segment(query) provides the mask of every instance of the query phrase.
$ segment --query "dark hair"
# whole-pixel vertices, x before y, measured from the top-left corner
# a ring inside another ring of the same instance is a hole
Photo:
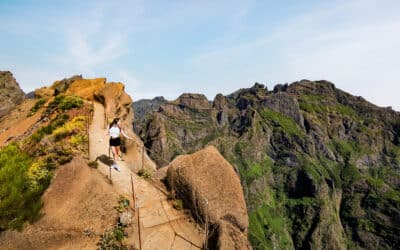
[[[114,118],[112,122],[110,123],[109,128],[110,128],[117,124],[120,119],[121,118]]]

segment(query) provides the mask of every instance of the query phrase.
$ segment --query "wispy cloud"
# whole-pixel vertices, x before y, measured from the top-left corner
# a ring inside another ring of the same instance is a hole
[[[310,12],[294,17],[290,20],[284,22],[271,33],[260,35],[251,41],[234,44],[229,47],[221,47],[195,55],[192,59],[193,66],[202,67],[207,64],[211,72],[224,72],[227,67],[232,73],[230,79],[234,79],[236,74],[238,79],[244,80],[243,74],[246,70],[242,62],[250,63],[253,68],[248,71],[255,81],[289,82],[305,78],[312,79],[325,79],[335,82],[337,86],[354,94],[361,95],[379,105],[393,105],[396,109],[400,110],[397,100],[385,94],[386,90],[376,91],[376,85],[385,82],[386,86],[392,89],[398,88],[399,73],[395,69],[400,53],[397,47],[400,42],[400,19],[398,15],[377,9],[375,1],[348,1],[332,6],[322,6]]]

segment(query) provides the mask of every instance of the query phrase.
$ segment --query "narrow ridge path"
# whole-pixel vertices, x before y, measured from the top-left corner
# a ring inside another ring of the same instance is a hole
[[[138,152],[128,152],[124,157],[127,161],[118,161],[121,172],[113,170],[111,172],[112,185],[119,194],[124,196],[132,201],[132,190],[131,175],[133,180],[136,199],[136,211],[133,222],[135,233],[133,240],[136,246],[139,247],[139,241],[138,230],[140,225],[141,237],[142,250],[165,249],[172,249],[177,250],[182,249],[201,249],[204,241],[205,236],[203,231],[197,224],[193,223],[190,217],[182,211],[176,210],[168,200],[166,195],[154,186],[131,171],[135,167],[131,166],[133,155],[138,155]],[[108,145],[108,139],[105,135],[106,131],[104,127],[104,108],[102,104],[94,101],[94,111],[93,120],[89,130],[90,154],[90,160],[103,159],[108,157],[109,146]],[[109,166],[98,160],[98,170],[105,176],[109,177]],[[139,225],[137,215],[140,212]]]

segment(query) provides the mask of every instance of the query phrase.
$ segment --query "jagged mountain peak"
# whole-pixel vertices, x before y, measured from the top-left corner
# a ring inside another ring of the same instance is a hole
[[[400,246],[396,232],[400,227],[393,214],[400,213],[400,113],[387,108],[377,107],[361,97],[355,96],[337,88],[333,83],[324,80],[318,81],[303,80],[290,84],[278,84],[271,91],[259,84],[238,90],[227,96],[218,93],[211,106],[204,105],[205,109],[201,109],[199,104],[196,108],[176,102],[166,102],[159,109],[146,112],[138,125],[140,136],[150,150],[151,157],[162,166],[169,163],[178,155],[197,151],[207,145],[214,145],[234,167],[241,179],[250,218],[249,237],[254,248],[328,248],[345,249],[354,246],[364,248],[379,241],[383,247],[396,248]]]

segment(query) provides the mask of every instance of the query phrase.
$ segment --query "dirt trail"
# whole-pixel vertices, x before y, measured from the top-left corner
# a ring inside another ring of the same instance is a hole
[[[166,195],[154,186],[131,171],[138,168],[141,153],[140,150],[141,146],[134,146],[130,145],[128,152],[124,155],[125,161],[118,161],[121,172],[111,170],[111,179],[116,191],[132,201],[132,185],[131,178],[133,179],[136,201],[136,209],[135,216],[133,220],[135,233],[128,241],[134,242],[136,246],[139,246],[139,236],[138,215],[139,213],[140,235],[141,233],[140,241],[143,249],[201,249],[204,239],[204,233],[195,223],[191,222],[191,218],[182,211],[175,210],[172,205],[167,199]],[[94,102],[94,115],[89,134],[90,146],[90,159],[93,160],[100,157],[98,170],[104,175],[109,176],[110,170],[108,163],[103,159],[107,159],[109,150],[108,139],[105,135],[106,130],[104,127],[104,107],[100,103]],[[135,139],[126,143],[135,143]]]

